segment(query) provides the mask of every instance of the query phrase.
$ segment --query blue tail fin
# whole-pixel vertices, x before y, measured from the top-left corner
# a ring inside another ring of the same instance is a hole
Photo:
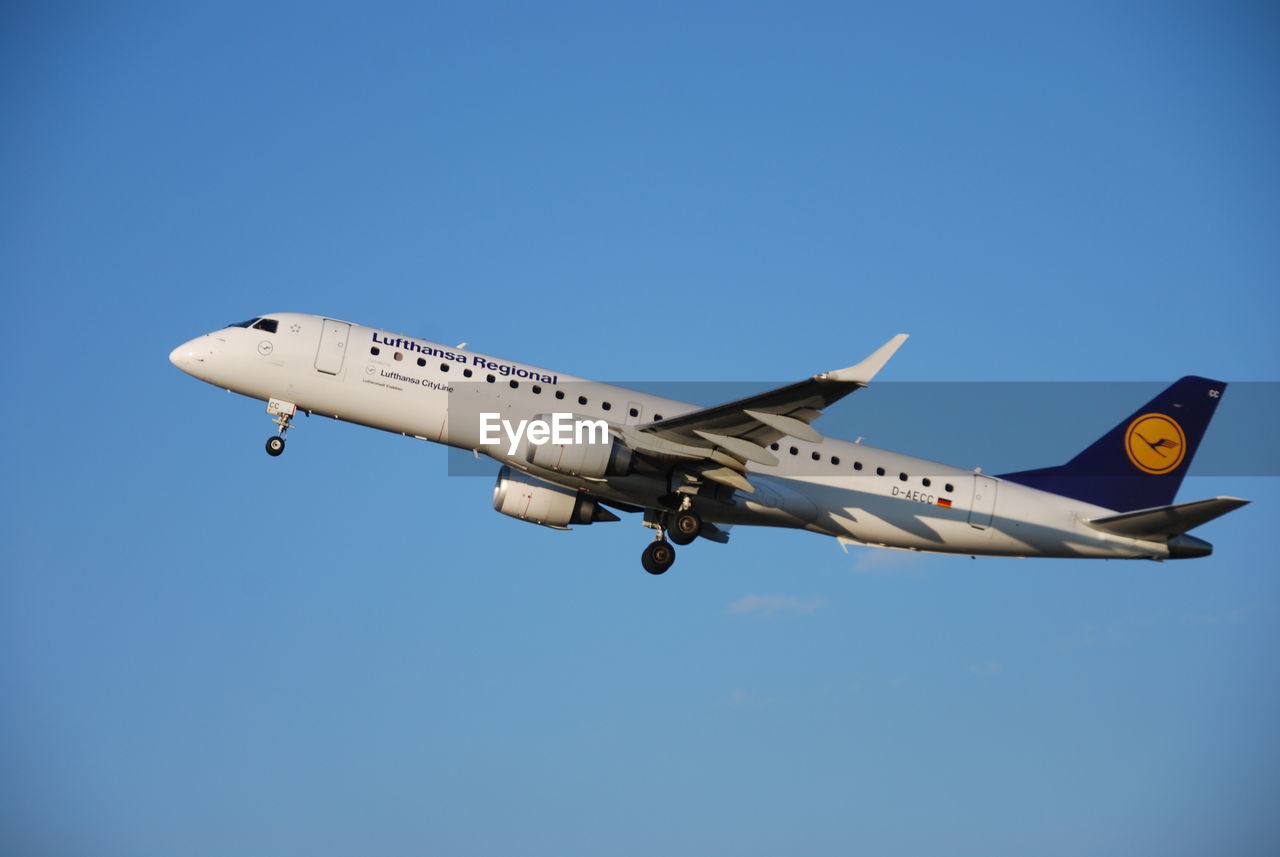
[[[1189,375],[1177,381],[1064,465],[1001,475],[1004,479],[1122,512],[1171,505],[1227,385],[1223,382]]]

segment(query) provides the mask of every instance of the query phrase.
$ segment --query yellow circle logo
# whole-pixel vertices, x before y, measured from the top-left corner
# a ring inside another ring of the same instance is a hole
[[[1146,473],[1159,475],[1173,471],[1182,462],[1185,455],[1185,435],[1180,425],[1171,417],[1157,413],[1150,413],[1138,417],[1130,425],[1125,435],[1125,447],[1129,458],[1135,466]]]

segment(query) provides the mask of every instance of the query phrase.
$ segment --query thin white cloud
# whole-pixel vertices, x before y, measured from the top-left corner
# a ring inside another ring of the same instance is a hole
[[[747,594],[728,605],[727,612],[740,615],[771,616],[779,613],[810,614],[824,606],[826,602],[823,597],[803,597],[784,595],[767,595]]]

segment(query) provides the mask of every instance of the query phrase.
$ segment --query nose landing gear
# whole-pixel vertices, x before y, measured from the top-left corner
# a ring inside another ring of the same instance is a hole
[[[266,410],[268,414],[275,416],[274,424],[278,426],[278,434],[267,439],[265,447],[267,454],[274,457],[283,453],[285,446],[285,436],[288,430],[293,427],[290,422],[296,411],[296,404],[275,399],[270,399]]]

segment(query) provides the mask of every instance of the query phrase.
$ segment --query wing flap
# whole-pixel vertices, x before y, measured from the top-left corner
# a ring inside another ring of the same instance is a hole
[[[712,467],[701,469],[700,476],[710,480],[742,491],[746,493],[751,494],[755,492],[755,487],[737,470],[727,467]]]
[[[694,428],[694,432],[698,436],[733,455],[746,461],[752,461],[768,466],[776,465],[779,461],[769,450],[746,439],[718,434]]]
[[[784,414],[744,409],[744,413],[749,417],[779,432],[783,435],[814,443],[821,442],[823,436],[805,421],[797,416],[788,416]],[[820,415],[821,411],[816,411],[813,418]]]

